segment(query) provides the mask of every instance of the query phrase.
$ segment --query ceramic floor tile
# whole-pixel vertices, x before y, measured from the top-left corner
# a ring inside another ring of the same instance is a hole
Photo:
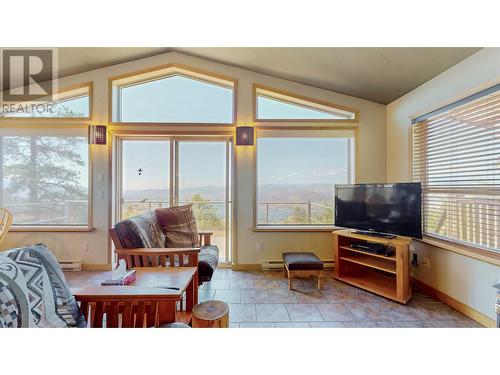
[[[240,326],[240,324],[238,323],[233,322],[229,322],[229,328],[239,328]]]
[[[338,303],[336,304],[317,304],[316,306],[325,321],[336,321],[340,322],[347,321],[353,321],[357,319],[350,310],[343,304]]]
[[[287,289],[288,291],[288,279],[280,279],[276,280],[280,289]]]
[[[240,323],[240,328],[275,328],[275,327],[274,323],[268,322],[256,322],[254,323]]]
[[[276,280],[268,279],[257,279],[255,280],[254,281],[255,289],[278,289],[279,287],[279,285],[277,281]]]
[[[345,304],[353,314],[357,320],[362,321],[385,321],[390,320],[389,316],[384,313],[383,307],[376,303],[353,303],[349,302]]]
[[[206,282],[203,284],[204,288],[202,289],[216,289],[214,290],[221,289],[229,289],[230,287],[230,279],[213,279],[209,282]]]
[[[247,279],[244,278],[240,279],[231,279],[230,288],[231,289],[254,289],[254,281],[250,279]]]
[[[345,326],[343,322],[311,322],[309,323],[311,327],[312,328],[345,328]]]
[[[241,290],[242,296],[242,303],[269,303],[269,298],[267,290],[249,289],[243,290]]]
[[[198,300],[201,304],[201,302],[209,301],[214,299],[215,291],[216,290],[209,290],[199,289],[198,294]]]
[[[283,271],[265,271],[264,273],[263,271],[264,278],[269,279],[280,279],[284,277]]]
[[[230,322],[257,322],[255,304],[229,304],[229,316]]]
[[[268,291],[270,303],[297,303],[299,302],[294,291],[290,291],[287,289],[272,289]]]
[[[288,311],[291,321],[304,321],[302,322],[311,321],[324,321],[320,313],[314,304],[285,304]]]
[[[228,303],[240,303],[242,294],[240,290],[216,290],[214,297],[214,300],[217,300]]]
[[[257,320],[259,322],[289,322],[290,320],[287,310],[284,304],[273,304],[267,303],[269,304],[256,304]]]
[[[336,288],[332,289],[324,289],[323,288],[322,293],[329,303],[334,303],[357,302],[356,296],[350,291],[344,288]]]
[[[297,291],[295,292],[298,300],[299,300],[299,303],[328,303],[328,301],[322,293],[321,291],[316,288],[313,288],[304,290]]]
[[[310,328],[310,327],[309,323],[305,322],[275,322],[276,329],[277,328]]]

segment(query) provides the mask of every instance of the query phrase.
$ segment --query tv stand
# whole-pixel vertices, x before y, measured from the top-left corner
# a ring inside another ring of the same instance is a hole
[[[395,235],[379,232],[367,230],[368,231],[362,230],[356,230],[351,233],[365,235],[369,236],[382,238],[391,239],[397,238],[397,236]]]
[[[380,238],[357,233],[351,230],[333,231],[334,243],[334,258],[335,262],[334,277],[338,280],[366,290],[403,304],[407,303],[411,297],[409,246],[411,239],[406,237],[386,238]],[[393,255],[387,256],[351,247],[352,245],[362,241],[381,244],[388,247]]]

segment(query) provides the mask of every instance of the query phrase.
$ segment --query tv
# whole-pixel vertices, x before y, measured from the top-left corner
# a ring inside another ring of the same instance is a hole
[[[391,238],[397,235],[418,238],[422,238],[421,188],[421,183],[396,183],[392,184],[369,184],[335,185],[335,226],[356,229],[362,233]]]

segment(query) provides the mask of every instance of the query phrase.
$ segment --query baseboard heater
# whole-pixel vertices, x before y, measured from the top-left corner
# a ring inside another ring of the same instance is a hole
[[[285,267],[284,266],[283,260],[263,260],[261,262],[262,270],[264,271],[281,270]],[[333,269],[334,265],[334,260],[332,259],[322,259],[324,266],[325,269]]]
[[[81,271],[82,268],[80,260],[59,260],[59,263],[63,272],[74,271]]]

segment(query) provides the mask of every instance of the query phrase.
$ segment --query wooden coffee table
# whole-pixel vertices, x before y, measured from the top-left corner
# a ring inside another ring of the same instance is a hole
[[[102,327],[104,319],[107,327],[150,327],[175,322],[190,323],[194,305],[198,303],[198,278],[197,267],[174,267],[170,268],[148,267],[136,268],[136,279],[133,284],[125,286],[100,286],[101,281],[111,278],[111,271],[92,271],[70,272],[65,273],[65,277],[76,300],[81,303],[81,309],[87,321],[91,327]],[[182,302],[185,293],[185,308]],[[177,310],[177,305],[181,306],[181,311]]]

